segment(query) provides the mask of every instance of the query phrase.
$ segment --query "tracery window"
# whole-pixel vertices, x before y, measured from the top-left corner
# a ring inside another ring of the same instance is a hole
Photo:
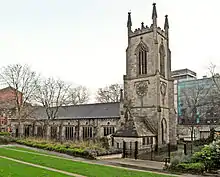
[[[148,49],[147,45],[143,43],[143,42],[142,40],[138,46],[137,45],[136,53],[138,61],[138,74],[141,75],[147,74],[147,65],[148,53]]]

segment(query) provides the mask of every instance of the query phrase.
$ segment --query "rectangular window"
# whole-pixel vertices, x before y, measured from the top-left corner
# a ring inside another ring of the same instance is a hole
[[[29,126],[25,126],[24,131],[24,133],[25,137],[29,137],[30,135],[30,126],[28,125]]]
[[[142,144],[144,145],[148,145],[153,144],[153,137],[143,137],[142,140]]]
[[[88,139],[93,137],[93,131],[92,127],[83,127],[83,139]]]
[[[117,148],[119,149],[120,148],[120,144],[118,142],[117,144]]]
[[[147,137],[147,145],[150,144],[150,137]]]
[[[37,136],[39,137],[43,137],[43,127],[42,126],[38,126],[37,129]]]
[[[110,134],[113,134],[115,131],[115,127],[111,126],[105,126],[107,127],[103,127],[104,131],[104,136],[106,136]]]
[[[65,134],[66,140],[73,140],[74,138],[74,128],[76,127],[71,126],[67,126],[65,130]]]
[[[146,144],[145,140],[145,137],[143,137],[142,140],[142,145],[145,145]]]
[[[51,139],[56,139],[57,137],[57,127],[53,126],[55,127],[51,127]]]

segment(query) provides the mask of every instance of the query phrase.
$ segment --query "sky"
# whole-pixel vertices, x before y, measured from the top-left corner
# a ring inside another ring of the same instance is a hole
[[[164,23],[164,16],[168,14],[170,30],[170,48],[172,52],[172,70],[186,68],[188,68],[198,73],[199,78],[207,74],[210,63],[216,64],[218,66],[220,58],[220,35],[218,34],[220,30],[220,13],[219,8],[220,4],[220,0],[153,0],[62,0],[0,0],[0,56],[1,60],[0,67],[17,63],[30,65],[32,69],[46,77],[57,77],[67,82],[79,85],[83,85],[92,90],[114,83],[122,83],[125,72],[125,65],[126,57],[125,52],[127,45],[127,13],[131,10],[132,24],[132,29],[140,28],[142,20],[148,27],[152,22],[151,16],[153,1],[157,4],[158,25],[163,29]]]

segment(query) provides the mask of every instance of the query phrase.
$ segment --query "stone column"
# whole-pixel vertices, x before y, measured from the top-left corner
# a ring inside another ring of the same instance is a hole
[[[99,137],[103,137],[104,135],[104,129],[102,125],[99,129]]]
[[[16,134],[16,125],[12,124],[11,126],[12,130],[12,136],[15,136]]]
[[[38,126],[36,124],[34,127],[34,136],[37,136],[37,132],[38,134],[37,130]]]
[[[66,139],[65,134],[66,127],[64,126],[62,126],[61,131],[61,142],[65,141],[65,137]]]
[[[18,124],[18,133],[19,137],[23,137],[24,135],[24,124],[22,123],[21,122],[19,126]]]
[[[32,132],[33,129],[33,126],[29,126],[29,136],[33,136],[32,134],[33,130]]]
[[[83,138],[83,127],[79,126],[79,140],[82,140]]]
[[[51,136],[51,128],[48,124],[47,128],[46,139],[49,140]]]
[[[57,126],[56,139],[59,140],[60,139],[59,134],[60,126]]]

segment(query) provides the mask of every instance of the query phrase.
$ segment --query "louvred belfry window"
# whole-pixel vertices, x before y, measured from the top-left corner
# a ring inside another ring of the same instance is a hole
[[[144,43],[141,38],[141,41],[137,47],[136,52],[137,57],[138,61],[138,74],[141,75],[147,74],[147,66],[148,60],[147,62],[148,58],[148,48],[146,44],[144,44]]]

